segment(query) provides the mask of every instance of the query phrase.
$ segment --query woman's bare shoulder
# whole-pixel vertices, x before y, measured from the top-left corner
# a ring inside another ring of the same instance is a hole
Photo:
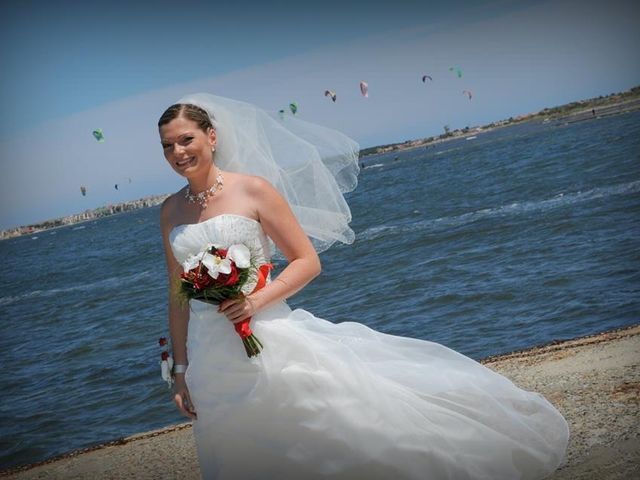
[[[237,173],[225,173],[225,183],[229,183],[232,188],[236,193],[248,198],[259,201],[263,196],[276,191],[270,182],[264,178],[259,176]]]
[[[168,196],[161,204],[161,230],[169,230],[174,227],[178,220],[180,203],[185,191],[186,187]]]
[[[258,176],[253,175],[235,172],[230,172],[226,171],[223,173],[225,182],[229,181],[235,184],[239,184],[243,186],[246,186],[252,182],[254,182],[259,179],[263,178]]]
[[[260,176],[237,173],[232,173],[230,179],[245,192],[253,196],[257,193],[264,192],[265,189],[273,189],[273,187],[269,181]]]

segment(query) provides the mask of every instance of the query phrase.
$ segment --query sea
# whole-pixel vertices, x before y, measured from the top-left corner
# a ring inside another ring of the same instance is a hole
[[[321,255],[323,273],[288,302],[333,322],[356,321],[390,334],[414,337],[441,343],[475,359],[631,325],[640,320],[640,112],[574,122],[525,123],[415,149],[364,157],[357,189],[346,196],[353,212],[354,244],[336,245]],[[159,207],[152,207],[0,242],[0,315],[2,331],[0,338],[0,470],[37,461],[73,450],[186,421],[178,412],[160,375],[158,337],[167,335],[166,276],[159,226]]]

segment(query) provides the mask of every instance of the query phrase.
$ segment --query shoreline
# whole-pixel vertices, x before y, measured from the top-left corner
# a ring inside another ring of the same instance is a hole
[[[560,410],[570,424],[571,436],[566,462],[550,479],[580,479],[629,478],[631,473],[640,473],[640,370],[640,323],[567,340],[559,340],[525,349],[492,356],[479,360],[482,364],[497,371],[525,389],[540,392]],[[199,478],[191,429],[191,422],[187,422],[133,435],[78,449],[37,462],[0,471],[0,476],[19,479],[62,478],[81,478],[91,475],[95,480],[110,478],[160,478],[164,475],[178,473],[185,478]]]

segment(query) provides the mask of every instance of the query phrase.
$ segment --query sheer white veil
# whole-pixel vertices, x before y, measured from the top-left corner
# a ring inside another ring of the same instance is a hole
[[[342,194],[353,190],[357,184],[359,147],[357,143],[340,132],[311,123],[289,115],[282,118],[273,117],[263,110],[251,104],[204,93],[196,93],[181,98],[178,103],[188,103],[197,105],[207,111],[218,136],[214,160],[217,166],[223,170],[261,176],[270,182],[287,200],[302,227],[318,252],[324,251],[337,241],[349,244],[353,242],[355,235],[349,224],[352,214]]]

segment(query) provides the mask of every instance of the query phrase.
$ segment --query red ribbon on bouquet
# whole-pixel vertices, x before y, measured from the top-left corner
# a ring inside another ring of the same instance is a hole
[[[248,357],[252,357],[259,354],[263,347],[261,343],[253,333],[250,324],[252,317],[248,317],[248,318],[234,324],[235,330],[242,339]],[[273,265],[269,263],[260,266],[257,273],[257,283],[251,294],[261,289],[265,286],[269,272],[273,269]]]

